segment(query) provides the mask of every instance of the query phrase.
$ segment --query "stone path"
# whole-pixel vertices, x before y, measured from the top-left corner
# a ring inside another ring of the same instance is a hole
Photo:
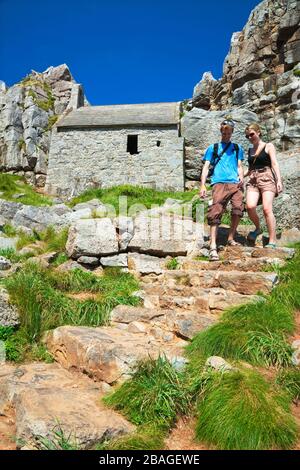
[[[184,348],[195,334],[218,321],[220,314],[228,307],[255,300],[263,300],[257,293],[269,294],[278,281],[276,273],[265,271],[268,265],[280,265],[293,256],[294,250],[283,248],[272,250],[250,247],[228,247],[221,253],[222,261],[212,263],[179,257],[179,270],[164,270],[159,274],[150,273],[140,276],[141,290],[136,294],[141,297],[143,305],[134,307],[120,305],[113,310],[111,316],[111,326],[94,328],[69,326],[60,327],[48,333],[44,341],[56,360],[54,364],[3,365],[0,371],[0,412],[4,416],[9,407],[14,409],[16,414],[15,427],[17,447],[35,447],[41,436],[50,438],[52,429],[59,424],[67,436],[72,436],[79,448],[89,448],[101,440],[133,431],[134,427],[118,414],[102,405],[101,398],[113,386],[127,379],[137,361],[143,358],[156,357],[163,352],[176,367],[185,365]]]

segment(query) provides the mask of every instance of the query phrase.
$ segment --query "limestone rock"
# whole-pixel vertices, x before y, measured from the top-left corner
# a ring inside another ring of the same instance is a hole
[[[42,439],[53,440],[53,432],[60,427],[66,436],[70,436],[70,441],[81,449],[88,449],[105,439],[112,438],[133,431],[134,427],[123,418],[112,410],[109,410],[101,404],[101,398],[103,386],[95,383],[86,377],[74,375],[55,364],[43,364],[39,363],[19,366],[19,367],[5,365],[1,368],[0,377],[0,411],[5,414],[6,406],[11,406],[15,409],[16,417],[16,436],[18,441],[24,441],[29,448],[40,448]]]
[[[134,223],[134,235],[129,244],[129,250],[151,255],[164,256],[169,255],[171,256],[186,255],[190,248],[191,243],[196,242],[200,250],[203,244],[203,230],[201,224],[196,224],[191,220],[165,214],[157,217],[151,217],[143,213],[136,217]]]
[[[77,259],[77,262],[81,264],[85,264],[93,266],[97,266],[99,263],[99,259],[95,257],[83,256],[82,256]]]
[[[222,358],[218,356],[212,356],[208,358],[205,365],[207,366],[205,367],[210,367],[220,372],[228,372],[236,370],[233,366],[232,366],[226,361]]]
[[[132,333],[112,327],[90,328],[64,326],[66,327],[60,327],[47,333],[45,341],[49,350],[63,367],[84,372],[96,380],[104,381],[110,384],[119,382],[125,380],[136,364],[140,360],[148,357],[157,358],[163,351],[170,359],[182,355],[182,349],[183,345],[180,341],[179,345],[171,343],[167,347],[152,339],[147,334],[141,333]]]
[[[125,254],[121,254],[108,257],[102,257],[100,258],[100,262],[102,266],[120,267],[127,268],[128,266],[128,255],[124,253]]]
[[[2,256],[0,256],[0,270],[6,270],[11,268],[11,262],[6,258]]]
[[[90,256],[95,257],[108,255],[112,255],[118,252],[118,243],[116,231],[114,226],[109,218],[100,219],[78,220],[70,229],[66,248],[68,256],[76,259],[82,256]]]
[[[144,254],[136,253],[128,253],[128,265],[129,269],[136,272],[136,273],[145,274],[153,273],[157,274],[161,274],[163,271],[165,263],[165,260],[154,256]]]
[[[9,302],[9,296],[7,292],[4,288],[0,288],[0,325],[3,326],[14,326],[18,325],[19,321],[19,315],[16,308],[12,305]]]

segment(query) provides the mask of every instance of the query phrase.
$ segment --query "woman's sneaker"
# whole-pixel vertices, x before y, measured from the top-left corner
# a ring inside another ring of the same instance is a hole
[[[256,238],[263,233],[261,229],[260,228],[253,231],[250,231],[247,237],[248,240],[252,241],[256,241]]]

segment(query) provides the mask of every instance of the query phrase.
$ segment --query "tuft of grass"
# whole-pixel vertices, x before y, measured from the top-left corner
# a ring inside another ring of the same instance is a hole
[[[175,421],[176,415],[187,411],[189,401],[185,390],[182,373],[176,371],[166,358],[161,356],[156,360],[150,359],[142,361],[138,364],[136,370],[133,374],[131,379],[126,382],[117,390],[111,395],[104,398],[104,402],[109,406],[121,411],[129,420],[138,425],[155,424],[162,426],[169,426]]]
[[[58,423],[51,431],[50,436],[48,437],[41,436],[37,436],[37,445],[39,450],[80,450],[77,441],[76,436],[71,432],[67,435],[60,423]]]
[[[289,449],[295,444],[297,437],[297,426],[289,411],[289,398],[287,394],[275,392],[265,380],[257,372],[246,370],[221,374],[215,372],[215,377],[207,383],[202,398],[198,404],[198,420],[196,430],[196,435],[198,439],[214,445],[223,450],[250,450]]]
[[[138,289],[138,283],[133,276],[127,273],[120,273],[117,269],[105,270],[104,275],[99,278],[90,273],[85,272],[79,269],[66,273],[59,273],[53,270],[44,270],[39,264],[27,262],[22,268],[4,281],[6,287],[10,295],[11,302],[17,306],[20,317],[20,323],[26,335],[28,342],[34,343],[39,341],[44,331],[63,325],[100,326],[108,324],[110,311],[119,304],[137,305],[139,299],[131,294]],[[80,301],[69,297],[66,293],[83,291],[99,294],[97,300],[90,300]]]
[[[300,370],[295,367],[284,370],[281,370],[278,374],[276,380],[276,384],[280,385],[284,389],[288,392],[292,400],[296,401],[300,400]]]
[[[50,264],[54,267],[57,267],[69,260],[69,257],[64,253],[59,253],[55,260]]]
[[[17,253],[14,248],[7,248],[3,249],[0,249],[0,256],[2,256],[8,259],[13,263],[17,263],[26,260],[32,256],[31,254],[26,254],[22,255]]]
[[[143,426],[139,426],[135,432],[129,435],[122,436],[99,444],[95,447],[95,450],[158,450],[163,449],[163,444],[166,433],[167,428],[153,424],[148,424]]]
[[[144,206],[144,209],[149,209],[153,205],[161,205],[169,198],[179,199],[186,202],[190,202],[197,192],[198,191],[184,192],[160,191],[139,186],[125,185],[121,185],[105,189],[91,189],[72,199],[69,203],[71,207],[79,203],[86,202],[92,199],[99,199],[104,204],[115,207],[116,215],[119,215],[119,196],[127,196],[127,209],[131,208],[134,204]],[[142,209],[136,206],[136,212]]]
[[[10,224],[6,223],[3,227],[3,233],[8,237],[15,237],[17,234],[17,229]]]
[[[180,264],[179,263],[177,259],[178,258],[173,258],[166,263],[166,268],[169,270],[174,270],[178,269]]]
[[[260,332],[253,332],[249,334],[244,353],[252,363],[260,365],[271,366],[279,366],[286,367],[290,365],[293,352],[291,345],[287,343],[286,339],[282,333]]]
[[[48,205],[52,205],[52,200],[38,193],[28,184],[20,177],[16,175],[12,175],[7,173],[0,173],[0,190],[2,193],[1,198],[9,201],[16,202],[15,198],[12,197],[13,195],[22,193],[25,196],[20,197],[17,202],[27,205],[40,206]]]
[[[28,343],[27,335],[25,329],[16,329],[12,327],[0,327],[0,340],[4,341],[6,356],[6,360],[13,362],[20,363],[26,361],[40,361],[48,363],[54,362],[52,355],[48,352],[45,346],[40,344],[34,343]]]
[[[45,242],[47,246],[46,251],[51,251],[64,252],[68,237],[68,228],[66,228],[60,231],[56,231],[53,226],[48,226],[46,230],[43,232],[39,234],[39,239]]]

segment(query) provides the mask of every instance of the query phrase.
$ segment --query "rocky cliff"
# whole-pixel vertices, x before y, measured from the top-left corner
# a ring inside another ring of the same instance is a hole
[[[223,70],[223,77],[219,80],[215,80],[210,72],[204,73],[202,80],[194,87],[194,94],[189,106],[201,108],[205,110],[247,110],[257,114],[257,119],[263,126],[267,140],[272,140],[279,150],[289,150],[300,147],[300,106],[299,102],[300,94],[300,26],[300,0],[263,0],[251,13],[247,23],[242,31],[233,34],[229,52],[225,60]]]
[[[84,97],[80,85],[75,82],[67,66],[65,64],[55,67],[49,67],[43,74],[33,71],[20,82],[7,89],[3,81],[0,90],[0,171],[11,171],[25,176],[31,184],[42,187],[45,183],[50,143],[51,129],[60,115],[73,107],[78,107],[84,104]]]

